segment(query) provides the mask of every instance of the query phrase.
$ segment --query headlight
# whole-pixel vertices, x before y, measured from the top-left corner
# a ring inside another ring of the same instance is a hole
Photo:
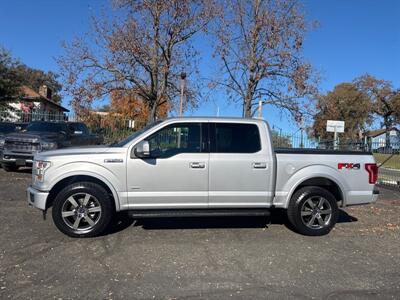
[[[0,138],[0,149],[4,148],[5,140],[4,138]]]
[[[57,143],[53,142],[42,142],[40,143],[41,145],[41,149],[44,150],[49,150],[56,149],[57,147]]]
[[[39,182],[43,182],[45,173],[47,169],[51,166],[51,162],[38,160],[39,161],[34,161],[34,166],[33,170],[34,180]]]

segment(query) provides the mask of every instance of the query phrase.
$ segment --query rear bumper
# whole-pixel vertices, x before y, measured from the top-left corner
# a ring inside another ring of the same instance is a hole
[[[28,204],[37,208],[41,210],[46,210],[46,202],[49,194],[48,192],[40,191],[30,186],[27,190],[27,198]]]
[[[372,191],[352,191],[348,192],[346,202],[346,206],[360,205],[372,203],[377,201],[379,196],[379,190],[374,188],[374,190]]]

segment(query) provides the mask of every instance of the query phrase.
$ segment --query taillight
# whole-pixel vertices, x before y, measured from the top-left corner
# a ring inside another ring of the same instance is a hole
[[[378,178],[378,168],[376,164],[374,163],[367,163],[366,165],[365,163],[365,168],[369,175],[369,184],[375,184]]]

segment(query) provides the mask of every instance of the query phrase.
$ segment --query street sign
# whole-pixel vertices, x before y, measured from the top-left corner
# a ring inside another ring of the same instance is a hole
[[[344,121],[332,120],[327,120],[327,122],[326,131],[329,132],[343,133],[344,131],[345,123]]]

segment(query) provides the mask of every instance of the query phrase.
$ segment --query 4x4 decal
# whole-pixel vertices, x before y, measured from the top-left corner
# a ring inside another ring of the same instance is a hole
[[[348,169],[359,170],[360,168],[360,163],[338,163],[338,168],[339,170],[344,169]]]

